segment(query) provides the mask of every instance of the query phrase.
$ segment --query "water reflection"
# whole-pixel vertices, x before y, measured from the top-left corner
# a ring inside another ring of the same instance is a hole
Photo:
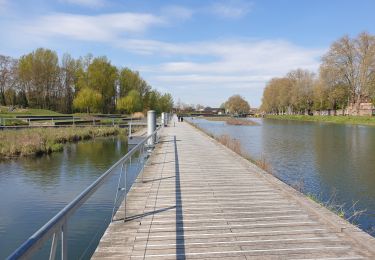
[[[0,161],[0,259],[4,258],[60,210],[109,167],[128,151],[125,138],[99,138],[94,140],[70,144],[66,145],[63,151],[49,155],[38,157],[21,158],[16,160]],[[70,258],[78,258],[87,247],[90,241],[94,240],[86,252],[86,257],[90,256],[107,224],[109,223],[120,170],[117,168],[116,174],[111,178],[97,192],[73,217],[69,225],[72,230],[68,241],[71,246]],[[129,184],[135,179],[138,168],[134,165],[129,169],[130,177]],[[36,258],[47,256],[46,250]]]

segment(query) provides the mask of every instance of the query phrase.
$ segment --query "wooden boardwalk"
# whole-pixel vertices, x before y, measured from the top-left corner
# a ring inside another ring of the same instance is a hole
[[[110,225],[102,238],[93,258],[98,259],[281,259],[375,259],[375,239],[320,206],[226,148],[187,123],[176,123],[176,127],[167,127],[162,130],[161,141],[154,151],[144,172],[144,182],[139,178],[130,191],[128,197],[128,220],[124,223],[123,205],[115,215],[116,220]]]

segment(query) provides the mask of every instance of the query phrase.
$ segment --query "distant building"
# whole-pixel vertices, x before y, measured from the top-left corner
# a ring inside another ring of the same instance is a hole
[[[356,105],[352,104],[350,104],[348,108],[346,110],[346,114],[349,115],[369,116],[371,116],[375,114],[375,108],[373,104],[371,103],[360,103],[359,105],[359,109],[357,109]]]
[[[371,116],[375,115],[375,106],[371,103],[360,103],[359,107],[353,104],[351,104],[345,109],[341,109],[335,110],[331,109],[325,110],[318,110],[313,112],[314,115],[321,115],[332,116],[339,115],[360,116]]]

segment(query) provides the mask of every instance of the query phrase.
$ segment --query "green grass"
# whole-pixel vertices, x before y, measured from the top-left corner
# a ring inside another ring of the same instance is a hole
[[[266,118],[274,119],[287,120],[305,121],[320,122],[334,123],[343,124],[347,124],[368,125],[375,126],[375,117],[367,116],[317,116],[297,115],[267,115]]]
[[[340,217],[346,219],[346,214],[347,214],[344,209],[344,205],[340,205],[336,203],[335,204],[335,200],[331,198],[331,199],[324,203],[320,197],[310,193],[309,193],[305,195],[311,200],[326,208]]]
[[[62,114],[54,111],[43,109],[37,109],[27,108],[23,109],[21,108],[17,108],[12,111],[9,111],[9,108],[4,106],[0,106],[0,117],[12,117],[22,115],[28,115],[51,116],[60,116],[64,114]]]
[[[117,127],[71,127],[67,128],[41,128],[17,130],[5,130],[0,132],[0,154],[0,158],[8,158],[44,154],[63,150],[63,143],[91,139],[96,137],[100,137],[121,134],[125,135],[125,129],[121,129]]]

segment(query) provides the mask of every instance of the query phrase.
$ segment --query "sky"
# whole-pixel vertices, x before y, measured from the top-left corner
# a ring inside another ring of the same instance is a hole
[[[115,66],[126,67],[139,71],[145,80],[155,89],[172,94],[175,101],[217,107],[233,94],[240,94],[254,107],[260,106],[264,86],[272,77],[281,77],[291,70],[299,68],[318,71],[321,58],[334,41],[345,35],[353,37],[364,31],[375,35],[375,0],[261,0],[257,1],[235,0],[191,0],[185,1],[169,0],[34,0],[0,0],[0,54],[17,58],[40,47],[54,49],[60,57],[67,52],[77,58],[91,52],[95,56],[107,56]]]

